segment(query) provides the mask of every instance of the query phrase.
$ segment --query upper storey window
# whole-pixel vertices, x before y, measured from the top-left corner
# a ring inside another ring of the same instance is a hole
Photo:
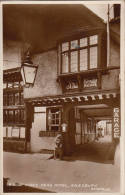
[[[93,36],[89,36],[81,38],[74,40],[61,43],[60,48],[60,55],[61,53],[60,60],[60,74],[71,73],[79,72],[81,71],[85,71],[93,69],[97,69],[98,67],[99,61],[98,63],[99,55],[99,35],[91,35]]]

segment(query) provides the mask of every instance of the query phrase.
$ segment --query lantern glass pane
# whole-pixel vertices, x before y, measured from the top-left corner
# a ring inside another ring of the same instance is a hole
[[[33,84],[34,82],[35,77],[36,73],[36,67],[29,67],[31,66],[27,67],[29,66],[24,66],[24,75],[26,83]]]

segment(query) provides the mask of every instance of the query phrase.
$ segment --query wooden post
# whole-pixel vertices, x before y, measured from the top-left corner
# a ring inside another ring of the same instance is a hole
[[[32,109],[32,105],[29,103],[24,102],[26,103],[24,103],[25,107],[25,152],[29,152],[30,148],[29,150],[30,138],[30,130],[32,126],[33,116],[32,117],[33,114]]]

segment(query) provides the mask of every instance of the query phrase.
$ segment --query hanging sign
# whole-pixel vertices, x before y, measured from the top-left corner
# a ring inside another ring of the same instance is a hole
[[[113,128],[114,138],[119,138],[120,136],[120,108],[114,108],[113,111]]]

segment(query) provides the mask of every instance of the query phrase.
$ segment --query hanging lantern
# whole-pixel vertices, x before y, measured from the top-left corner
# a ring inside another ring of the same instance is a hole
[[[24,60],[21,66],[21,73],[24,84],[24,86],[29,87],[29,86],[33,86],[34,84],[37,72],[37,70],[38,66],[34,65],[32,61],[31,62],[30,54],[29,50],[28,50]]]

